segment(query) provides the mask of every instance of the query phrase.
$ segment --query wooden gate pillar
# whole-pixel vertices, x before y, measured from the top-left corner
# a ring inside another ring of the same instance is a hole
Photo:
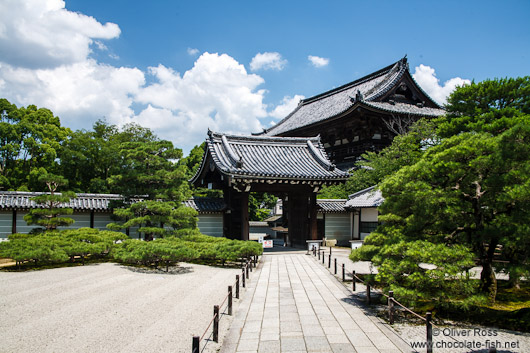
[[[313,240],[317,240],[318,238],[317,214],[317,195],[316,193],[312,193],[310,197],[309,214],[309,239]]]
[[[240,199],[241,221],[241,240],[249,240],[249,208],[248,204],[249,200],[249,192],[245,192],[240,194]]]

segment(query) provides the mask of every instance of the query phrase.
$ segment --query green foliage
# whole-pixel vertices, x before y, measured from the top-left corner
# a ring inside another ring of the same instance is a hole
[[[275,205],[277,201],[277,197],[273,195],[266,193],[253,193],[255,192],[249,194],[249,221],[262,221],[270,216],[271,210]]]
[[[336,199],[347,199],[349,195],[380,183],[387,177],[398,171],[400,168],[416,163],[422,155],[425,150],[438,143],[435,130],[435,124],[427,120],[419,120],[410,127],[410,131],[406,134],[395,137],[392,144],[379,152],[367,152],[363,154],[361,159],[350,173],[351,175],[345,185],[341,185],[324,187],[319,194],[319,198]]]
[[[448,115],[437,119],[432,126],[425,125],[427,133],[412,137],[408,134],[395,139],[395,143],[370,161],[367,175],[382,175],[379,184],[386,202],[380,207],[382,225],[366,239],[365,245],[351,254],[352,260],[370,260],[380,267],[376,278],[386,289],[393,289],[412,302],[416,300],[435,300],[440,307],[449,303],[452,295],[462,303],[480,300],[485,295],[492,301],[496,297],[496,280],[494,272],[494,257],[497,246],[502,245],[502,257],[510,262],[502,266],[509,272],[515,283],[521,275],[529,273],[528,260],[530,253],[530,191],[530,127],[528,78],[486,81],[457,89],[448,100]],[[482,267],[480,293],[461,275],[474,257]],[[418,266],[419,262],[435,265],[437,270],[425,270]]]
[[[80,257],[83,261],[89,255],[96,256],[108,252],[115,244],[118,241],[126,238],[125,234],[107,231],[99,231],[95,229],[87,228],[81,228],[76,230],[66,230],[61,232],[55,231],[48,232],[41,234],[13,234],[8,237],[9,241],[0,243],[0,257],[9,258],[15,260],[18,264],[30,261],[31,262],[38,265],[54,263],[63,263],[69,260],[73,261],[75,257]]]
[[[109,182],[112,187],[121,194],[128,198],[138,196],[145,197],[149,199],[169,199],[173,201],[179,202],[191,196],[191,192],[188,185],[186,177],[186,166],[174,162],[182,157],[182,151],[173,147],[171,141],[159,140],[145,142],[125,142],[121,144],[119,152],[121,169],[120,174],[113,175],[109,178]]]
[[[159,238],[171,234],[172,230],[183,229],[195,229],[197,226],[197,212],[191,208],[183,206],[179,203],[167,201],[159,201],[147,200],[130,204],[128,208],[116,208],[113,214],[124,221],[120,223],[112,223],[106,226],[110,229],[119,230],[134,227],[139,227],[138,231],[144,234],[145,240],[151,240],[155,237]]]
[[[191,179],[196,173],[200,166],[206,147],[206,142],[204,142],[198,146],[194,146],[187,157],[181,159],[180,164],[186,165],[187,174],[186,172],[187,179]]]
[[[437,119],[438,130],[439,136],[446,137],[455,135],[461,132],[484,131],[496,135],[501,133],[517,123],[517,117],[530,114],[530,76],[525,77],[488,80],[460,87],[449,96],[446,107],[448,115]]]
[[[61,127],[59,118],[54,116],[50,110],[31,105],[26,108],[18,108],[5,99],[0,99],[0,190],[14,190],[25,188],[30,190],[37,191],[28,178],[33,171],[43,168],[50,172],[55,172],[58,168],[56,160],[61,152],[61,145],[71,130]]]
[[[252,255],[261,255],[263,250],[260,243],[246,241],[232,240],[224,238],[207,236],[202,234],[197,230],[186,229],[176,233],[174,237],[169,237],[162,239],[157,239],[150,242],[146,242],[138,240],[127,240],[112,250],[112,257],[118,261],[126,263],[158,267],[163,263],[167,267],[182,261],[214,264],[219,263],[234,262]]]
[[[72,214],[73,210],[62,205],[70,201],[70,199],[77,197],[73,192],[65,192],[61,194],[56,193],[57,188],[67,184],[67,180],[61,176],[55,175],[49,173],[45,173],[39,176],[39,182],[47,184],[46,185],[50,194],[44,194],[31,198],[39,207],[30,210],[24,217],[24,219],[29,225],[36,224],[43,227],[47,231],[52,231],[61,226],[68,226],[74,223],[73,219],[66,217],[60,217],[61,214]]]

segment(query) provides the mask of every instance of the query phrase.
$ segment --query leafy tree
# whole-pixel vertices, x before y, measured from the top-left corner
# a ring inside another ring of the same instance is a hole
[[[319,194],[319,198],[338,198],[346,199],[350,195],[356,192],[378,184],[387,177],[398,171],[402,167],[416,163],[427,148],[438,143],[438,139],[436,136],[436,125],[432,121],[426,120],[419,120],[410,127],[409,132],[403,135],[399,135],[395,137],[392,144],[381,151],[377,152],[368,151],[362,155],[362,159],[357,163],[348,180],[345,185],[341,185],[325,187]]]
[[[0,99],[0,189],[6,190],[11,189],[23,189],[37,191],[38,185],[29,184],[28,177],[33,171],[43,168],[50,172],[56,172],[58,167],[56,160],[61,151],[61,144],[66,138],[70,130],[60,126],[60,120],[49,110],[31,105],[26,108],[18,108],[5,99]]]
[[[206,148],[206,142],[204,142],[200,145],[197,145],[193,147],[188,156],[182,159],[180,163],[185,165],[187,170],[187,178],[190,179],[193,177],[199,168]]]
[[[253,193],[255,192],[249,194],[249,219],[252,221],[261,221],[269,217],[271,212],[271,209],[274,208],[278,198],[273,195],[266,193]]]
[[[397,283],[420,297],[432,297],[419,286],[428,274],[413,275],[404,272],[411,281],[406,285],[396,277],[400,275],[391,269],[399,266],[393,261],[392,250],[404,244],[415,244],[419,242],[430,251],[416,261],[432,261],[427,256],[435,256],[444,250],[447,257],[462,269],[466,267],[466,254],[461,252],[463,248],[478,259],[483,269],[481,275],[481,291],[494,301],[496,293],[496,281],[493,261],[496,248],[502,244],[504,257],[510,259],[510,263],[506,268],[517,278],[528,271],[527,259],[530,251],[528,247],[521,246],[530,242],[529,223],[530,211],[528,207],[530,199],[529,187],[530,155],[529,145],[530,139],[530,116],[524,113],[529,99],[527,87],[528,79],[487,81],[458,89],[449,99],[449,115],[435,120],[437,128],[433,136],[437,136],[434,145],[420,151],[416,161],[385,177],[380,186],[386,201],[381,208],[383,225],[367,238],[364,246],[352,254],[353,260],[370,259],[380,266],[379,279],[391,287]],[[444,266],[447,276],[451,277],[455,272]],[[513,93],[513,82],[525,82],[517,85],[518,91]],[[503,99],[506,89],[509,93],[507,98]]]
[[[110,177],[109,179],[111,186],[115,188],[121,194],[128,198],[136,196],[146,197],[148,199],[168,199],[179,202],[191,195],[186,176],[186,169],[184,165],[179,165],[176,161],[182,157],[182,151],[173,147],[171,141],[158,140],[146,142],[125,142],[121,144],[119,153],[121,161],[120,160],[121,173]]]
[[[47,231],[52,231],[61,226],[68,226],[74,223],[73,219],[66,217],[60,217],[61,214],[72,214],[73,210],[70,208],[62,206],[69,202],[71,198],[75,198],[75,194],[71,192],[64,192],[60,194],[55,193],[59,186],[67,185],[67,180],[60,176],[46,173],[39,176],[39,181],[45,183],[50,194],[45,193],[30,199],[38,205],[38,208],[31,209],[24,217],[24,219],[28,225],[36,224],[42,227]]]
[[[530,114],[530,76],[524,77],[487,80],[477,83],[473,82],[457,89],[448,98],[446,107],[448,114],[436,120],[440,137],[449,137],[463,132],[482,131],[497,135],[517,123],[517,117]]]
[[[118,208],[114,210],[114,214],[125,222],[119,223],[112,223],[108,225],[109,229],[117,230],[135,227],[139,227],[138,231],[144,234],[144,240],[153,240],[153,238],[161,238],[170,234],[172,230],[179,229],[195,229],[197,226],[197,212],[191,208],[183,206],[179,203],[168,201],[145,200],[140,202],[132,203],[128,208]]]

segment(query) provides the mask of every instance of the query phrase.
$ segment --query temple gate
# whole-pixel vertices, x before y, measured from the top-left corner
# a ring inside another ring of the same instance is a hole
[[[225,213],[223,235],[228,238],[249,239],[249,227],[248,200],[250,192],[267,192],[275,195],[283,200],[284,216],[284,227],[288,228],[287,245],[305,245],[306,240],[317,239],[317,209],[316,196],[322,186],[345,182],[349,174],[337,168],[329,161],[319,136],[310,138],[238,136],[216,133],[209,131],[206,149],[201,165],[195,176],[190,181],[196,186],[207,187],[211,189],[222,189],[228,209]]]

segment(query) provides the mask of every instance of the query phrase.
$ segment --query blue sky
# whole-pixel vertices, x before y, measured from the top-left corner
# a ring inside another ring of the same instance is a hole
[[[154,130],[160,137],[171,140],[186,152],[205,138],[207,129],[237,133],[249,133],[274,124],[294,107],[300,98],[311,96],[344,84],[388,65],[407,55],[412,73],[423,88],[441,103],[455,86],[473,79],[479,81],[487,78],[528,75],[530,71],[530,1],[334,1],[219,1],[47,0],[0,0],[0,58],[0,95],[18,105],[34,104],[51,109],[67,127],[90,129],[94,121],[102,117],[115,124],[137,122]]]

